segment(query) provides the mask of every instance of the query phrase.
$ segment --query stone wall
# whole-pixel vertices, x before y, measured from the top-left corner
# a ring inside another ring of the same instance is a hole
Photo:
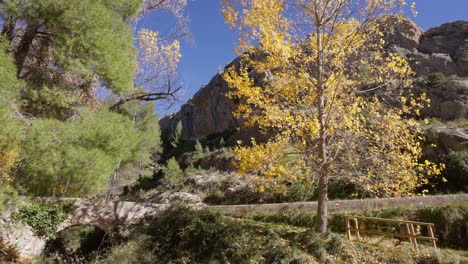
[[[395,208],[401,208],[416,209],[431,205],[438,206],[442,206],[454,203],[468,203],[468,194],[464,194],[460,195],[446,195],[428,196],[424,197],[420,196],[416,197],[394,198],[369,199],[357,200],[336,200],[328,202],[328,208],[330,212],[341,212],[368,211]],[[281,213],[294,211],[307,212],[315,212],[317,208],[317,202],[299,202],[295,203],[267,204],[237,205],[208,206],[209,209],[233,215],[240,216],[250,212],[264,212]]]

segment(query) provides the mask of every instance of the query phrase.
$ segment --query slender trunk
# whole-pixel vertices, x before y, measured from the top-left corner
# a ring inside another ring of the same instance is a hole
[[[66,185],[65,184],[64,190],[62,195],[65,196],[67,194],[67,190],[70,183],[71,177],[69,176],[67,180]]]
[[[115,184],[118,179],[118,171],[120,167],[120,163],[116,169],[115,169],[113,174],[109,180],[108,188],[107,192],[105,196],[105,200],[108,201],[111,199],[114,193],[113,191],[115,186]]]
[[[16,50],[15,57],[15,59],[17,67],[17,77],[20,78],[21,73],[24,67],[24,64],[29,53],[32,44],[35,37],[40,26],[36,24],[32,24],[27,26],[20,42]]]
[[[327,169],[328,165],[328,158],[326,136],[326,118],[325,114],[326,106],[325,85],[324,80],[323,35],[321,26],[317,25],[317,77],[318,90],[319,94],[318,110],[318,114],[320,126],[319,138],[318,142],[319,146],[320,163],[319,174],[318,199],[317,216],[315,231],[322,234],[326,233],[327,229],[328,215],[328,209],[327,205],[328,199],[328,173]]]

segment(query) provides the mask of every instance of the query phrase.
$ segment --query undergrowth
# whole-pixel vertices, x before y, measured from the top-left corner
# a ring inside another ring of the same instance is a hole
[[[435,225],[435,234],[438,239],[438,245],[457,249],[464,249],[468,248],[468,205],[464,204],[456,204],[458,205],[438,206],[429,206],[421,209],[411,210],[400,208],[388,209],[376,211],[369,211],[354,213],[349,213],[349,215],[355,215],[371,217],[392,218],[434,223]],[[315,220],[315,213],[293,212],[283,213],[250,213],[243,216],[244,218],[251,219],[258,221],[309,228],[314,226]],[[332,232],[345,233],[345,213],[333,213],[329,215],[329,228]],[[382,223],[378,226],[381,231],[398,232],[398,226],[390,223]],[[364,223],[370,228],[375,228],[372,223]],[[425,232],[425,229],[420,232]]]
[[[18,211],[13,214],[13,219],[14,219],[30,226],[33,230],[37,236],[42,237],[48,239],[55,239],[58,226],[67,218],[69,211],[73,204],[74,203],[60,203],[58,204],[34,204],[26,206],[21,207]]]

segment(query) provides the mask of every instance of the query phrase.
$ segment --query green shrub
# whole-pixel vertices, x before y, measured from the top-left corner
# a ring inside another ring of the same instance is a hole
[[[0,214],[4,212],[6,209],[8,212],[9,207],[17,202],[18,198],[18,194],[16,190],[11,186],[6,184],[1,184],[0,187]]]
[[[196,140],[194,148],[195,150],[195,152],[202,153],[203,151],[203,147],[199,140]]]
[[[435,234],[438,239],[438,244],[442,246],[453,247],[463,249],[468,248],[468,207],[458,206],[435,207],[430,206],[416,211],[416,220],[435,223]]]
[[[108,185],[109,179],[118,167],[134,159],[139,150],[141,140],[139,131],[133,128],[132,121],[128,118],[118,114],[103,110],[96,112],[83,110],[79,118],[65,122],[51,119],[33,119],[22,144],[21,153],[25,162],[21,163],[15,177],[15,183],[25,189],[29,195],[46,196],[70,196],[95,195],[103,191]]]
[[[91,263],[99,264],[110,264],[119,263],[136,264],[155,263],[154,248],[153,250],[154,245],[152,241],[150,236],[141,234],[141,235],[134,237],[126,242],[119,245],[113,247],[110,251],[108,255],[99,257]]]
[[[282,224],[308,228],[313,228],[315,221],[315,214],[311,213],[304,213],[297,211],[296,212],[278,213],[269,213],[265,212],[259,213],[250,213],[243,216],[248,219],[252,219],[252,220],[271,223]]]
[[[49,262],[58,259],[63,263],[88,263],[88,261],[92,259],[98,254],[104,252],[110,248],[110,242],[114,237],[112,234],[108,234],[99,228],[92,226],[74,226],[65,229],[59,232],[58,233],[56,238],[47,242],[43,255],[44,260],[49,260]]]
[[[448,181],[446,184],[450,191],[468,191],[468,150],[463,150],[465,151],[452,152],[447,155],[445,159],[446,169],[446,177]]]
[[[427,84],[430,86],[436,86],[447,81],[447,77],[443,74],[439,72],[438,72],[430,74],[427,78]]]
[[[192,152],[183,153],[179,159],[177,159],[181,161],[181,167],[185,169],[185,168],[193,166],[198,168],[199,167],[206,170],[212,169],[216,169],[222,171],[233,171],[234,169],[232,163],[234,157],[230,148],[222,148],[211,151],[206,147],[203,151],[203,148],[200,143],[197,148],[197,145],[199,142],[195,144],[196,151]]]
[[[163,168],[164,177],[161,181],[164,187],[165,187],[172,190],[177,189],[182,187],[184,174],[175,158],[173,157],[167,161],[166,167]]]
[[[69,211],[73,204],[74,203],[61,203],[56,205],[44,204],[35,204],[28,206],[23,207],[19,209],[20,210],[12,215],[14,219],[30,226],[33,230],[37,236],[42,237],[48,239],[55,239],[58,226],[67,218]]]
[[[148,224],[140,226],[127,241],[115,247],[106,255],[100,257],[95,263],[299,263],[310,263],[310,258],[283,240],[281,234],[272,229],[262,228],[206,210],[195,211],[191,209],[182,207],[172,207],[160,215],[149,220]]]

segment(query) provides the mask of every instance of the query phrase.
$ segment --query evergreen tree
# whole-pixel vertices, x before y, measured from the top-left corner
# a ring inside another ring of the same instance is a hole
[[[20,156],[19,147],[19,142],[21,135],[21,123],[13,118],[14,117],[13,112],[15,109],[15,104],[16,90],[22,86],[22,83],[17,80],[15,75],[16,71],[13,59],[6,51],[9,47],[7,41],[2,37],[0,37],[0,75],[3,79],[0,83],[0,212],[4,207],[6,202],[16,195],[16,191],[12,188],[11,183],[13,179],[12,173],[19,161]]]
[[[94,195],[103,191],[110,177],[121,164],[134,160],[139,149],[139,135],[130,120],[118,114],[106,111],[83,113],[79,119],[67,122],[50,119],[39,119],[33,121],[24,141],[22,151],[24,162],[20,165],[15,182],[32,194],[43,196],[52,196],[56,195],[67,196]]]
[[[194,148],[195,148],[195,152],[199,153],[203,153],[203,147],[199,140],[196,140]]]
[[[180,143],[182,135],[183,130],[183,126],[181,121],[179,121],[176,126],[176,128],[174,132],[173,137],[171,144],[174,148],[180,147]]]
[[[2,3],[4,25],[2,33],[10,39],[19,38],[13,48],[18,77],[39,83],[39,87],[46,83],[63,84],[69,82],[68,77],[74,77],[71,84],[87,88],[94,75],[98,76],[113,92],[120,92],[131,88],[134,75],[134,63],[136,51],[133,45],[133,37],[131,27],[125,20],[136,13],[142,4],[142,0],[122,1],[70,0],[33,0],[29,1],[15,0]]]
[[[152,102],[143,104],[138,101],[150,101],[154,99],[139,96],[119,102],[118,106],[109,111],[109,105],[99,101],[95,92],[98,86],[103,86],[120,98],[141,90],[134,87],[136,61],[139,57],[134,42],[134,36],[130,21],[144,10],[167,9],[179,20],[186,1],[117,0],[11,0],[0,2],[0,18],[3,22],[0,39],[0,75],[3,79],[0,88],[0,176],[25,191],[25,195],[91,195],[101,193],[115,174],[132,180],[138,176],[151,174],[156,154],[161,153],[160,131]],[[174,70],[179,58],[178,41],[170,45],[163,44],[168,53],[160,56],[171,58],[170,65]],[[144,57],[149,66],[152,59],[161,57]],[[154,100],[165,99],[163,93]]]
[[[172,158],[168,160],[166,166],[163,170],[164,176],[162,183],[165,187],[171,190],[175,189],[181,186],[182,182],[182,178],[184,174],[177,161],[173,156]]]

